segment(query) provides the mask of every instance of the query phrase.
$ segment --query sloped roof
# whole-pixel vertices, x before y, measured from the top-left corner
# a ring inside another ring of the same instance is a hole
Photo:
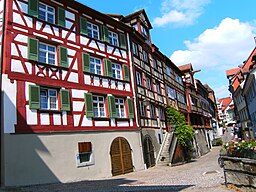
[[[225,110],[229,105],[232,101],[232,98],[228,97],[224,98],[217,99],[219,100],[217,101],[221,104],[222,110]]]
[[[240,68],[235,68],[227,70],[226,71],[226,75],[227,77],[232,76],[236,74],[240,71]]]
[[[191,71],[189,70],[193,71],[193,68],[191,63],[190,63],[183,65],[179,66],[179,69],[182,71]]]
[[[137,17],[138,15],[143,14],[145,18],[149,29],[152,29],[152,26],[144,9],[140,9],[142,10],[139,10],[124,17],[126,21],[127,20],[130,20]]]

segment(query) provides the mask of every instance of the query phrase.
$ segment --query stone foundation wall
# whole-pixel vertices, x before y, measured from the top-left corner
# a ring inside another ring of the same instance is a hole
[[[222,156],[222,158],[224,173],[227,185],[228,184],[233,184],[238,187],[243,191],[256,191],[256,160],[244,158],[230,157],[226,156]]]

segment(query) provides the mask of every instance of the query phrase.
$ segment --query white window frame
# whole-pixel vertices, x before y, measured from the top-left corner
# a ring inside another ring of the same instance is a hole
[[[175,99],[175,90],[172,88],[168,86],[167,89],[168,93],[168,97],[172,99]]]
[[[148,62],[148,54],[144,49],[143,51],[143,60],[144,62]]]
[[[94,94],[93,99],[93,109],[94,117],[106,117],[105,108],[105,102],[104,102],[105,100],[103,96],[95,96]]]
[[[40,88],[40,105],[40,109],[47,110],[58,110],[58,90],[54,89]],[[42,107],[42,103],[46,103],[47,105],[47,107]],[[49,93],[51,92],[55,92],[55,96],[53,96]],[[41,93],[44,92],[47,94],[44,97]],[[45,102],[43,102],[43,98],[46,98],[47,101]],[[50,104],[54,104],[55,106],[54,108],[50,106],[52,105]],[[55,97],[55,102],[52,102],[51,99],[54,99]]]
[[[87,152],[79,153],[79,151],[77,151],[76,159],[77,167],[83,167],[93,165],[95,164],[93,145],[92,146],[91,152]],[[89,161],[87,161],[81,162],[80,155],[81,154],[90,154],[90,158]]]
[[[141,116],[145,116],[146,115],[145,106],[143,101],[139,101],[139,105],[140,113]]]
[[[124,99],[122,98],[115,98],[115,102],[116,110],[117,118],[124,118],[126,117],[125,110],[125,106]]]
[[[116,79],[122,79],[122,68],[120,64],[112,63],[112,73],[113,73],[112,77]]]
[[[132,48],[133,54],[138,56],[138,45],[136,43],[132,42]]]
[[[119,46],[118,35],[117,33],[110,31],[109,32],[109,43],[114,46]]]
[[[88,36],[92,38],[100,40],[98,39],[100,39],[99,26],[89,22],[87,22],[87,28]]]
[[[102,75],[102,60],[94,57],[90,57],[90,72],[94,74]],[[97,68],[98,67],[100,68]]]
[[[45,4],[41,2],[39,2],[39,7],[38,18],[53,24],[55,24],[55,8],[46,4]],[[52,15],[53,17],[53,21],[50,21],[49,15]],[[41,17],[40,13],[44,13],[44,15],[45,19]],[[45,9],[41,7],[41,5],[46,7],[45,8]],[[54,11],[50,11],[49,8],[53,10]]]
[[[39,62],[46,63],[44,64],[55,65],[56,67],[56,47],[45,43],[39,42],[39,53],[38,52],[39,58]],[[45,53],[45,57],[41,57],[40,55],[41,53]],[[40,47],[42,45],[46,46],[46,49],[44,49]],[[40,59],[41,58],[45,58],[46,61],[45,62]],[[49,48],[53,48],[55,50],[53,51],[49,50]],[[51,57],[49,56],[53,55],[54,56],[53,58],[55,59],[51,59]],[[52,63],[50,63],[51,60],[55,61]]]
[[[141,26],[141,31],[143,36],[147,38],[148,38],[148,32],[146,28],[142,25]]]
[[[136,79],[137,85],[142,86],[142,74],[140,72],[136,71]]]

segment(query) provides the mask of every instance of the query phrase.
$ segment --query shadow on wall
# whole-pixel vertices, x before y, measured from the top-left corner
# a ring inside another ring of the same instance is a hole
[[[48,150],[39,138],[37,134],[29,133],[21,134],[23,133],[13,134],[9,134],[7,133],[2,136],[1,148],[3,149],[2,153],[4,156],[1,161],[2,174],[5,173],[4,177],[3,186],[13,186],[26,185],[48,183],[55,183],[59,182],[59,180],[39,155],[39,153],[44,156],[44,158],[50,161],[54,158],[56,159],[56,157],[52,157]],[[5,107],[4,114],[4,119],[5,123],[4,126],[5,130],[10,128],[14,126],[13,123],[16,118],[17,118],[17,124],[26,122],[24,118],[20,112],[15,118],[16,109],[12,102],[5,93],[2,92],[2,96],[4,97],[4,103]],[[25,103],[21,104],[16,104],[18,108],[22,106],[25,110]],[[30,128],[27,126],[28,130]]]
[[[195,186],[193,185],[146,185],[148,184],[141,182],[136,181],[138,180],[129,180],[121,178],[121,179],[98,180],[94,181],[85,181],[72,183],[62,184],[53,184],[37,186],[22,187],[16,188],[12,188],[13,191],[31,192],[32,191],[60,191],[65,192],[74,191],[72,192],[81,191],[91,192],[96,191],[102,191],[106,192],[111,191],[136,191],[141,192],[150,191],[154,192],[159,191],[164,192],[162,191],[171,192],[169,191],[176,192],[181,191],[187,188]]]

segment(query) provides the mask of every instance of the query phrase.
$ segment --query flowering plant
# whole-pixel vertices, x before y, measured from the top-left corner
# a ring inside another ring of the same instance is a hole
[[[223,150],[226,151],[227,155],[232,156],[240,157],[244,157],[248,158],[256,157],[256,140],[252,139],[247,140],[243,140],[239,138],[234,140],[233,140],[229,142],[224,145]]]

